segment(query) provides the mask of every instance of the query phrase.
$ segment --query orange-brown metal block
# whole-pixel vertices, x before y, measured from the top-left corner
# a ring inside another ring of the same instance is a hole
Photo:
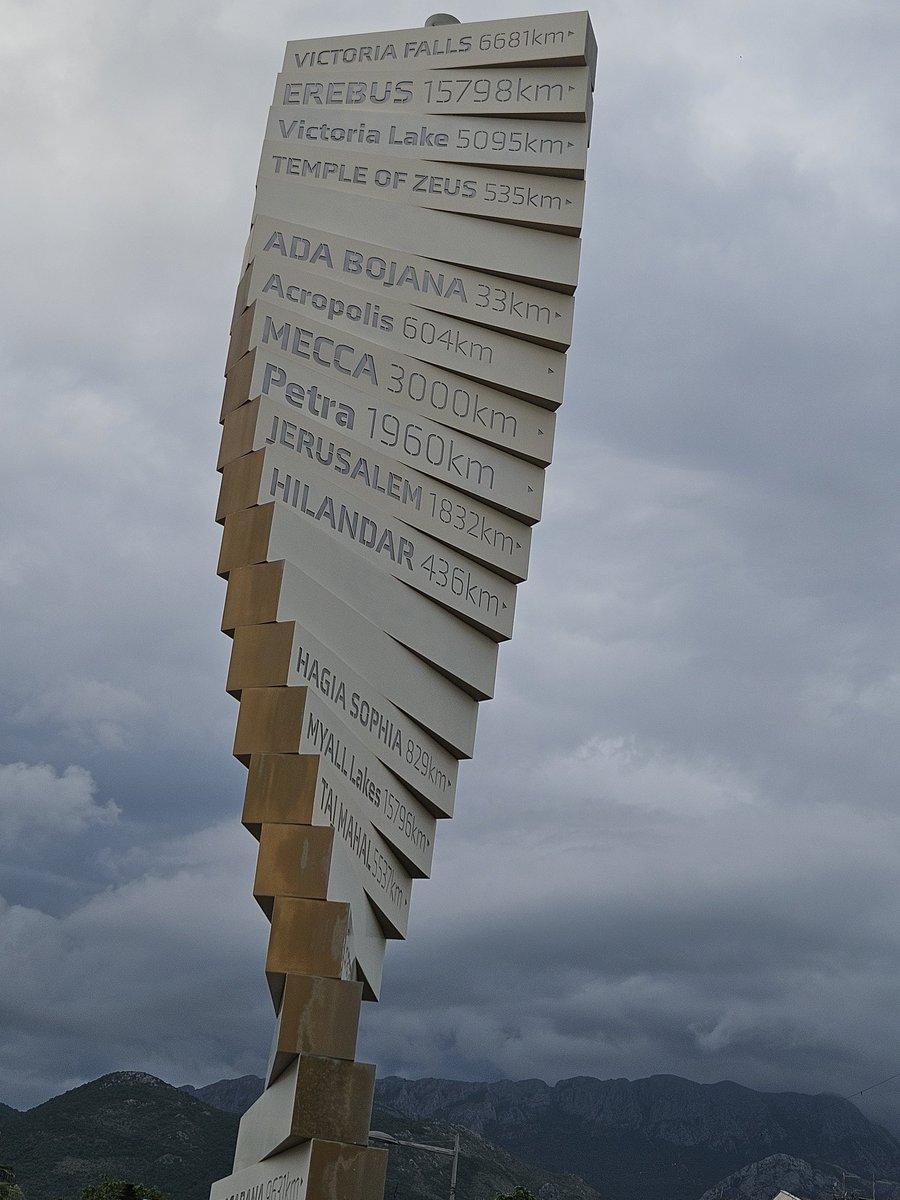
[[[284,569],[284,559],[273,562],[233,568],[229,575],[221,629],[229,635],[239,626],[263,624],[276,621]]]
[[[311,826],[291,824],[263,824],[261,831],[257,864],[252,894],[271,920],[275,898],[283,896],[325,900],[327,897],[335,830],[329,826]]]
[[[233,750],[234,756],[246,764],[253,753],[296,753],[299,748],[307,691],[305,687],[267,687],[263,688],[245,688],[242,692]]]
[[[286,686],[290,669],[295,623],[291,621],[256,625],[244,625],[235,629],[226,687],[228,693],[239,697],[244,688],[256,688]]]
[[[267,1075],[267,1084],[283,1072],[298,1053],[350,1060],[355,1058],[363,985],[358,982],[300,975],[287,975]]]
[[[274,503],[231,513],[225,522],[217,572],[221,576],[227,577],[234,567],[265,562],[267,554],[274,511]]]
[[[296,824],[306,825],[312,822],[316,786],[318,778],[319,760],[318,755],[255,753],[250,756],[242,819],[246,828],[259,839],[263,823]]]
[[[221,524],[229,514],[257,505],[264,462],[264,451],[260,450],[245,455],[224,466],[223,470],[215,520]]]
[[[220,418],[223,421],[227,415],[245,403],[250,397],[250,389],[255,362],[255,348],[226,367],[226,381]]]
[[[254,402],[243,405],[226,416],[224,421],[217,466],[220,470],[226,464],[251,451],[259,410],[259,402],[258,397]]]
[[[305,974],[340,980],[346,973],[346,951],[350,921],[350,907],[348,903],[277,896],[274,901],[266,963],[266,976],[276,1007],[280,1004],[284,989],[285,977],[289,974]]]

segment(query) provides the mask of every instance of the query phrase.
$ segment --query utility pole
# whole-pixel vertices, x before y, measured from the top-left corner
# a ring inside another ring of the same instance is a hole
[[[449,1200],[455,1200],[457,1173],[460,1145],[459,1133],[455,1132],[453,1148],[444,1147],[404,1140],[379,1131],[369,1131],[369,1140],[389,1145],[404,1146],[411,1148],[424,1150],[452,1158]]]

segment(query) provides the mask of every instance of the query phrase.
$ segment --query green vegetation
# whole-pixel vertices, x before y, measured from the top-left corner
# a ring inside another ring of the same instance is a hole
[[[181,1091],[147,1075],[123,1072],[109,1075],[53,1099],[26,1112],[1,1113],[3,1157],[14,1169],[25,1200],[79,1200],[84,1195],[101,1200],[116,1200],[130,1193],[113,1190],[89,1190],[109,1187],[101,1181],[142,1181],[144,1189],[136,1182],[138,1198],[176,1197],[180,1200],[208,1200],[211,1181],[231,1174],[238,1115],[217,1111]],[[23,1200],[14,1194],[9,1200]]]
[[[4,1166],[0,1166],[0,1200],[24,1200],[24,1194],[21,1188],[17,1184],[14,1172],[9,1168]]]
[[[524,1186],[519,1183],[511,1193],[497,1193],[495,1200],[537,1200]]]
[[[164,1193],[154,1187],[141,1184],[135,1184],[124,1180],[107,1178],[98,1184],[86,1186],[81,1193],[81,1200],[168,1200]]]

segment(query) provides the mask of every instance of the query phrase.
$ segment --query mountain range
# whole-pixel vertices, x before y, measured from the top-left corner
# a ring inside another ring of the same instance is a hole
[[[157,1187],[175,1200],[208,1200],[210,1181],[230,1173],[239,1117],[214,1108],[150,1075],[138,1072],[117,1072],[78,1087],[23,1113],[4,1106],[0,1112],[0,1163],[12,1168],[27,1200],[78,1200],[85,1185],[99,1182],[105,1175]]]
[[[435,1079],[410,1081],[390,1076],[378,1082],[376,1102],[398,1114],[421,1119],[438,1119],[466,1127],[532,1164],[575,1173],[612,1200],[693,1200],[737,1171],[774,1155],[787,1155],[806,1162],[841,1182],[841,1171],[863,1180],[900,1180],[900,1140],[866,1119],[852,1103],[835,1096],[760,1092],[729,1082],[702,1085],[676,1076],[660,1075],[639,1080],[572,1078],[551,1086],[539,1080],[469,1083]]]
[[[460,1133],[458,1200],[489,1200],[521,1183],[540,1200],[770,1200],[782,1189],[812,1200],[831,1200],[842,1192],[872,1195],[872,1179],[877,1180],[877,1200],[900,1200],[900,1169],[900,1140],[865,1118],[851,1103],[834,1096],[760,1092],[729,1082],[707,1085],[664,1074],[636,1081],[575,1078],[551,1086],[538,1080],[471,1083],[439,1079],[407,1080],[390,1076],[377,1082],[373,1127],[397,1139],[447,1147]],[[14,1168],[28,1200],[77,1200],[84,1185],[111,1174],[158,1187],[175,1200],[206,1200],[211,1181],[228,1174],[239,1116],[262,1091],[262,1080],[252,1075],[200,1087],[176,1088],[142,1072],[118,1072],[77,1088],[23,1113],[0,1103],[0,1161]],[[391,1148],[386,1200],[443,1200],[449,1189],[448,1158],[399,1146]]]

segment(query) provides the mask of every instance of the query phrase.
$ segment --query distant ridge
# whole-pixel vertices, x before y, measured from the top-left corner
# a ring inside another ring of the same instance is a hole
[[[539,1081],[471,1083],[434,1079],[411,1081],[389,1076],[376,1084],[376,1100],[396,1113],[461,1124],[530,1163],[579,1175],[611,1200],[694,1200],[735,1172],[777,1153],[801,1159],[840,1182],[842,1168],[863,1178],[900,1179],[900,1141],[865,1118],[853,1104],[836,1096],[757,1092],[729,1081],[705,1086],[676,1076],[660,1075],[634,1081],[575,1077],[551,1086]]]
[[[538,1080],[487,1083],[389,1078],[377,1082],[373,1126],[402,1140],[449,1146],[460,1131],[459,1200],[486,1200],[521,1183],[540,1200],[771,1200],[781,1189],[808,1200],[871,1197],[872,1175],[877,1179],[876,1200],[900,1200],[900,1173],[900,1142],[837,1096],[757,1092],[730,1082],[703,1086],[673,1075],[633,1081],[575,1078],[550,1086]],[[158,1186],[174,1200],[207,1200],[210,1182],[229,1174],[239,1115],[261,1092],[264,1081],[252,1075],[199,1087],[176,1088],[145,1072],[111,1073],[23,1113],[0,1103],[0,1161],[14,1168],[29,1200],[78,1200],[82,1187],[109,1174]],[[386,1200],[446,1200],[449,1180],[447,1158],[396,1146],[390,1153]]]
[[[234,1079],[226,1079],[198,1088],[188,1085],[183,1085],[180,1090],[184,1091],[205,1103],[224,1111],[241,1114],[261,1095],[264,1089],[264,1079],[254,1075],[245,1075]]]
[[[238,1118],[209,1106],[153,1076],[140,1072],[112,1073],[63,1094],[26,1112],[4,1112],[0,1121],[0,1161],[12,1167],[28,1200],[78,1200],[83,1187],[109,1175],[156,1186],[175,1200],[208,1200],[210,1181],[230,1173]]]

